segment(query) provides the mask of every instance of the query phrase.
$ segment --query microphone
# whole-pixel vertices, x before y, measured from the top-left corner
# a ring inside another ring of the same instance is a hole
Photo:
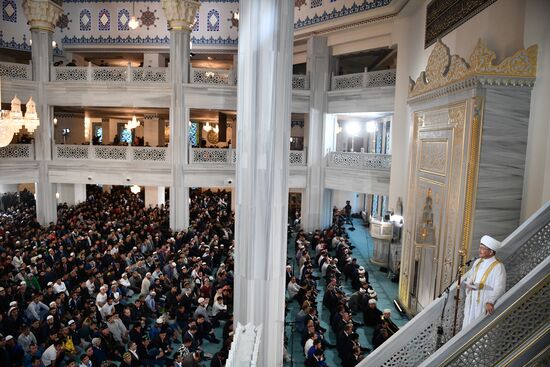
[[[474,258],[470,259],[464,263],[466,264],[464,265],[469,266],[471,264],[476,260],[478,259],[474,257]]]

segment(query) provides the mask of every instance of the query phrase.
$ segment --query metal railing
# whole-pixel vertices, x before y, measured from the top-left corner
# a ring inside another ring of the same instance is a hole
[[[54,160],[91,160],[114,161],[133,161],[156,162],[169,162],[169,152],[168,148],[121,146],[84,145],[61,145],[57,144],[54,150]]]
[[[361,169],[391,169],[391,155],[383,154],[364,153],[354,152],[330,152],[328,156],[327,165],[329,167]]]
[[[370,72],[366,70],[362,73],[358,73],[342,75],[338,76],[332,75],[331,86],[331,90],[337,90],[378,87],[395,86],[396,74],[396,69]]]
[[[35,158],[34,148],[34,144],[11,144],[0,148],[0,159],[5,160],[34,160]]]
[[[129,65],[125,67],[95,67],[90,63],[85,67],[74,66],[76,67],[66,66],[52,67],[51,72],[51,81],[56,82],[93,82],[116,83],[167,83],[170,81],[169,68],[142,68],[144,67],[134,68]]]
[[[456,302],[450,299],[446,304],[445,294],[435,300],[394,335],[389,342],[385,343],[365,358],[358,366],[411,367],[420,365],[436,352],[441,345],[451,340],[454,321]],[[503,246],[498,253],[498,257],[505,265],[507,273],[507,290],[526,281],[525,277],[534,269],[546,261],[550,255],[550,201],[549,201],[503,241]],[[462,323],[464,304],[464,297],[460,297],[458,305],[458,320],[457,324],[459,331]],[[497,313],[505,312],[506,306],[503,302],[511,296],[507,292],[496,305],[495,309]],[[485,318],[475,322],[465,332],[476,328],[483,323],[487,323],[492,320]],[[450,288],[450,294],[456,294],[456,284]],[[443,334],[438,336],[437,329],[442,326]],[[474,363],[468,365],[479,366]]]
[[[0,62],[0,78],[4,79],[19,80],[32,80],[32,64],[24,64],[5,62]]]
[[[236,162],[236,149],[228,148],[229,149],[211,148],[189,148],[189,164],[211,164],[234,165]],[[289,151],[289,166],[306,166],[306,151]]]

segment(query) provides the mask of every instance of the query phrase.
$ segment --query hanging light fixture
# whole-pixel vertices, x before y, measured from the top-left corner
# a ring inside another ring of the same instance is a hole
[[[40,122],[36,110],[36,105],[31,96],[26,105],[26,112],[23,116],[21,109],[21,101],[15,96],[11,103],[11,110],[9,111],[0,110],[0,147],[9,145],[12,139],[14,134],[24,127],[32,134],[40,124]]]
[[[129,28],[133,30],[137,29],[139,26],[139,22],[136,17],[135,14],[135,4],[136,3],[132,2],[132,14],[131,18],[128,23]]]
[[[134,185],[130,187],[130,190],[132,193],[138,195],[136,194],[140,193],[141,189],[138,185]]]
[[[140,121],[138,121],[135,115],[133,115],[132,119],[127,122],[127,124],[125,124],[125,129],[131,130],[136,128],[140,126]]]
[[[211,125],[209,125],[211,124],[207,122],[205,126],[203,126],[203,130],[207,132],[209,132],[213,129]]]

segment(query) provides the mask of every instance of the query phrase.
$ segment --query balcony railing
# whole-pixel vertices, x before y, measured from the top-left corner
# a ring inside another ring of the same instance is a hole
[[[5,62],[0,62],[0,78],[4,79],[21,80],[32,80],[32,65],[28,64],[24,64]]]
[[[191,68],[191,73],[190,82],[193,84],[199,84],[222,85],[236,85],[237,80],[237,76],[232,69],[218,69],[196,68]]]
[[[391,155],[366,153],[344,152],[330,152],[328,158],[328,167],[330,167],[360,169],[391,169]]]
[[[210,164],[233,165],[236,163],[236,149],[201,148],[190,148],[189,161],[190,164]],[[289,166],[306,166],[306,151],[289,151]]]
[[[308,90],[310,89],[309,82],[309,75],[293,75],[292,78],[292,89],[295,90]]]
[[[12,160],[10,159],[19,160],[35,160],[34,149],[34,144],[11,144],[0,148],[0,159],[5,160]]]
[[[72,67],[68,66],[56,67],[52,67],[51,76],[51,81],[74,82],[92,82],[115,83],[166,83],[170,81],[169,68],[136,68],[128,66],[126,67],[97,67],[90,64],[86,67]]]
[[[378,87],[395,86],[396,72],[395,70],[387,70],[370,72],[364,71],[366,72],[336,76],[332,75],[331,90],[342,90],[346,89],[369,88]]]
[[[138,147],[127,146],[75,145],[55,145],[54,155],[54,159],[59,160],[89,160],[112,161],[132,161],[155,162],[168,162],[168,148]]]

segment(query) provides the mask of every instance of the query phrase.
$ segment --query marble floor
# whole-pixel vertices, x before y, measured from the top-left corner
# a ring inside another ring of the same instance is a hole
[[[393,303],[398,294],[398,284],[393,282],[387,277],[387,273],[381,272],[378,266],[371,264],[369,260],[373,252],[373,242],[368,230],[360,219],[353,219],[355,231],[346,230],[351,243],[354,247],[352,256],[357,258],[358,264],[364,266],[369,275],[370,282],[378,295],[378,308],[382,310],[388,308],[392,310],[392,319],[400,328],[410,320],[404,315],[400,315]],[[288,303],[288,309],[286,317],[286,335],[288,339],[287,350],[292,358],[284,366],[304,366],[304,351],[301,345],[301,335],[294,329],[293,320],[299,309],[297,302]],[[329,322],[330,314],[327,308],[320,306],[318,309],[322,327],[326,329],[325,337],[329,343],[336,344],[336,336],[330,329]],[[357,331],[362,346],[372,349],[371,343],[373,328],[360,326]],[[341,366],[341,362],[334,347],[325,351],[327,365],[331,367]],[[291,263],[298,272],[297,266],[294,262],[294,237],[288,243],[288,257],[292,257]],[[350,282],[342,282],[342,288],[349,297],[353,292]],[[317,298],[318,304],[322,306],[322,301],[324,293],[324,284],[319,283],[319,293]],[[361,315],[355,315],[354,320],[358,322],[363,322]],[[351,228],[347,224],[346,229]]]

